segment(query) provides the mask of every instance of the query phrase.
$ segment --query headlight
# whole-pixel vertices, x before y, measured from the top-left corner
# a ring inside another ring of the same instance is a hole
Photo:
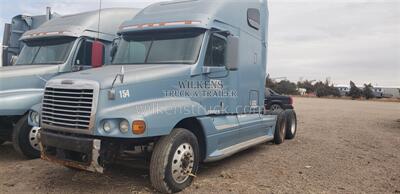
[[[34,111],[32,111],[30,115],[30,118],[33,124],[38,125],[39,125],[40,120],[40,116],[38,112]]]
[[[129,130],[129,122],[126,120],[122,120],[119,125],[119,128],[122,133],[127,133]]]
[[[109,121],[105,121],[103,125],[103,130],[108,133],[111,132],[112,126],[111,122]]]

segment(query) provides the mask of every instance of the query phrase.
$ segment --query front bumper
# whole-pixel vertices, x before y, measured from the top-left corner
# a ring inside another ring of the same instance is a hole
[[[101,164],[100,157],[101,143],[102,143],[100,139],[98,139],[87,137],[80,137],[67,135],[56,133],[49,132],[41,129],[40,135],[41,159],[60,164],[68,167],[80,169],[88,171],[102,173],[104,172],[104,168]]]

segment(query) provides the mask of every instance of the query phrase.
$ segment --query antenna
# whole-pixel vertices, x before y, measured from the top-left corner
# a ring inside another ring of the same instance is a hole
[[[102,4],[102,0],[99,0],[99,9],[98,13],[99,11],[98,16],[98,26],[97,39],[99,39],[100,30],[100,26],[101,14]]]

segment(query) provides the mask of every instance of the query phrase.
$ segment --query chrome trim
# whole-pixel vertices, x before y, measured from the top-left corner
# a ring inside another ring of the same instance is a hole
[[[66,114],[56,113],[48,112],[43,110],[40,112],[53,115],[62,116],[74,116],[84,118],[90,118],[90,116],[78,115]],[[81,112],[79,111],[74,111],[77,112]],[[83,112],[81,113],[85,113],[87,112]],[[62,111],[65,112],[67,111]]]
[[[44,92],[45,93],[47,88],[61,89],[84,90],[93,90],[92,99],[91,106],[73,106],[73,104],[78,104],[78,102],[63,101],[63,100],[46,99],[43,97],[42,101],[42,105],[41,124],[42,128],[65,132],[85,134],[93,134],[95,123],[100,86],[98,82],[90,80],[68,79],[74,83],[72,84],[61,84],[66,79],[54,79],[47,82]],[[52,93],[60,94],[60,96],[48,95],[50,96],[68,99],[69,95],[80,94],[92,94],[85,92],[81,93],[77,92],[70,92],[56,91]],[[59,118],[55,117],[52,123],[56,124],[55,126],[53,125],[46,124],[42,121],[48,122],[51,120],[47,120],[52,116],[67,116],[73,118]],[[77,108],[88,109],[87,111],[82,110],[70,111],[63,108]],[[46,102],[48,103],[55,102],[55,106],[51,107],[44,107]],[[69,103],[71,105],[62,105],[58,106],[57,102],[65,103]],[[92,98],[85,97],[79,97],[79,99],[90,100]],[[89,114],[87,115],[75,115],[72,113],[76,113]],[[85,104],[89,105],[91,103],[85,102],[80,102],[81,104]],[[57,113],[52,113],[48,111],[57,111]],[[77,123],[67,123],[69,122],[79,122]],[[85,118],[90,118],[86,121]],[[67,96],[63,96],[65,93]],[[63,126],[57,126],[59,125],[65,125]]]
[[[93,144],[92,157],[91,164],[87,170],[94,172],[102,173],[104,172],[104,168],[100,165],[98,161],[99,161],[100,156],[101,144],[101,140],[97,139],[95,139],[94,141],[93,139]]]
[[[236,153],[244,150],[256,145],[267,142],[273,140],[273,137],[269,136],[262,136],[257,138],[256,138],[240,143],[239,143],[223,149],[222,150],[218,150],[209,155],[204,161],[205,162],[211,162],[223,159],[227,157],[231,156]]]
[[[11,93],[22,92],[44,92],[44,89],[37,89],[31,88],[33,89],[18,89],[10,90],[0,91],[0,95],[5,94]]]
[[[239,126],[239,124],[220,124],[222,125],[217,125],[214,127],[218,130],[223,130],[228,129],[235,128]]]

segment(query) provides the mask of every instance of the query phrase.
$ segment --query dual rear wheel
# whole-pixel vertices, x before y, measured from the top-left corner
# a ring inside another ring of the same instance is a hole
[[[295,137],[297,130],[297,118],[296,114],[294,110],[289,109],[284,111],[280,111],[277,115],[277,121],[275,129],[274,138],[274,142],[275,144],[279,144],[283,143],[285,139],[292,139]]]

